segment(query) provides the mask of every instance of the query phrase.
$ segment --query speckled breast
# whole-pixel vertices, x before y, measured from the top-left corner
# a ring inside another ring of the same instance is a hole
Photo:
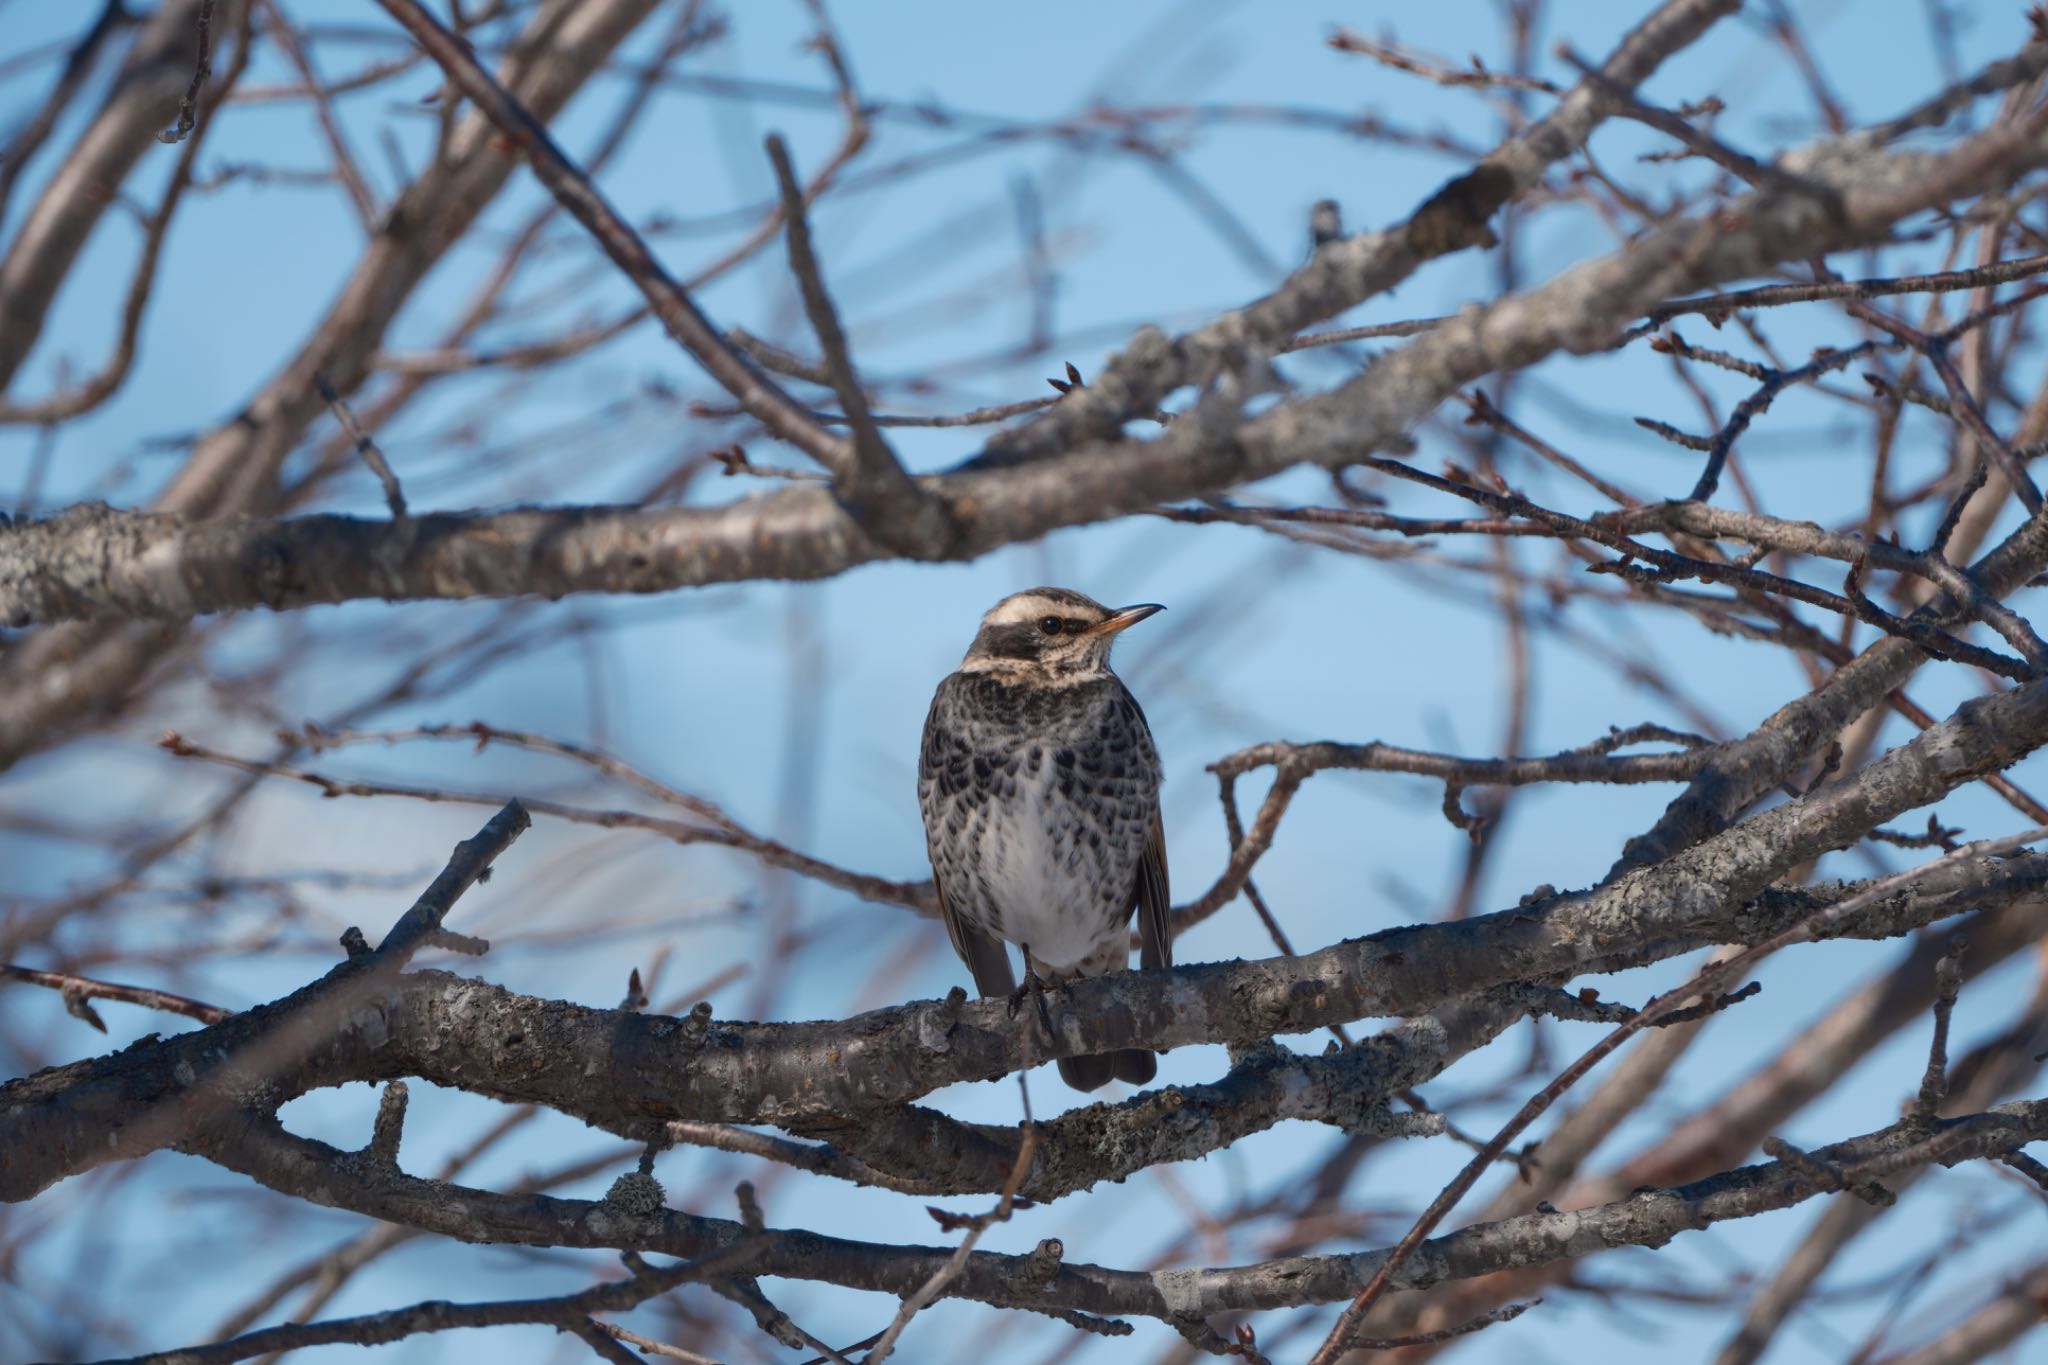
[[[919,792],[934,869],[960,917],[1011,942],[1027,945],[1035,956],[1056,969],[1071,968],[1095,953],[1107,935],[1122,935],[1130,917],[1138,871],[1160,782],[1159,762],[1142,712],[1113,674],[1059,688],[1020,686],[987,674],[955,673],[940,684],[928,721],[921,755]]]

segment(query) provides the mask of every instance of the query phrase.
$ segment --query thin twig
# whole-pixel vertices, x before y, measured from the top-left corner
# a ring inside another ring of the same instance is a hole
[[[0,981],[11,980],[57,990],[62,994],[68,1011],[101,1032],[106,1032],[106,1026],[87,1002],[97,999],[112,1000],[183,1015],[210,1025],[229,1018],[233,1012],[210,1004],[158,989],[103,981],[67,973],[34,969],[11,964],[0,964]]]
[[[2015,835],[1975,842],[1924,865],[1874,881],[1861,893],[1817,911],[1761,943],[1704,968],[1690,981],[1656,997],[1563,1071],[1524,1105],[1428,1206],[1341,1315],[1309,1365],[1332,1365],[1349,1347],[1364,1316],[1387,1289],[1393,1277],[1451,1209],[1517,1137],[1574,1084],[1632,1036],[1684,1007],[1689,999],[1712,996],[1768,956],[1793,943],[1813,940],[1827,929],[1896,891],[1910,888],[1942,867],[1971,858],[1994,858],[2048,838],[2048,826],[2038,826]]]
[[[1037,1147],[1037,1127],[1028,1120],[1029,1110],[1011,1173],[994,1208],[986,1214],[962,1220],[966,1225],[966,1234],[950,1259],[922,1285],[904,1300],[895,1318],[863,1359],[863,1365],[879,1365],[889,1357],[901,1335],[915,1315],[936,1300],[950,1282],[961,1272],[979,1239],[989,1227],[1008,1220],[1019,1189],[1028,1174]]]
[[[1948,1094],[1947,1045],[1952,1014],[1958,999],[1962,980],[1962,960],[1969,947],[1967,936],[1957,935],[1935,966],[1936,991],[1933,1006],[1933,1032],[1925,1071],[1911,1111],[1913,1118],[1931,1126]]]
[[[556,144],[544,126],[485,69],[471,47],[451,33],[416,0],[379,0],[486,118],[522,151],[537,177],[642,292],[671,335],[772,434],[804,450],[828,469],[843,467],[849,455],[848,443],[817,426],[778,386],[731,347],[685,291],[660,265],[641,238]]]
[[[852,431],[852,461],[834,472],[842,494],[876,514],[900,513],[905,500],[914,505],[920,497],[872,419],[866,395],[855,371],[837,311],[826,288],[813,246],[801,187],[782,138],[771,133],[765,144],[781,195],[790,266],[798,284],[805,311],[823,354],[825,372]]]
[[[923,913],[937,913],[929,882],[905,883],[858,874],[812,858],[774,840],[747,831],[721,813],[706,816],[707,824],[688,823],[635,811],[587,808],[541,798],[520,798],[524,808],[534,813],[601,828],[637,828],[661,835],[679,844],[713,843],[747,852],[772,866],[785,868],[878,902],[904,905]],[[390,796],[435,803],[499,806],[507,799],[503,795],[338,779],[282,763],[247,759],[194,744],[172,731],[159,744],[175,756],[200,759],[254,774],[277,777],[308,784],[329,798]]]
[[[1770,286],[1671,301],[1646,311],[1645,321],[1622,340],[1634,340],[1674,317],[1689,314],[1701,314],[1717,324],[1739,310],[1847,298],[1864,299],[1909,293],[1934,293],[1984,288],[2048,271],[2048,255],[2036,255],[1990,265],[1928,274]]]
[[[197,21],[199,56],[192,78],[180,102],[177,121],[174,128],[157,133],[158,142],[174,145],[182,140],[196,127],[198,114],[197,110],[199,93],[211,72],[211,23],[215,0],[201,0]]]
[[[404,520],[407,515],[407,505],[397,478],[379,446],[366,430],[362,428],[348,404],[325,376],[316,372],[313,383],[352,441],[355,449],[376,476],[383,490],[387,506],[394,521]]]

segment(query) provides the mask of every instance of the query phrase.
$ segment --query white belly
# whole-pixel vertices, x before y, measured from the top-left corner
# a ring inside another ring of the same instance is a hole
[[[1051,783],[1026,780],[1011,801],[996,803],[977,832],[976,863],[1000,920],[1001,937],[1029,948],[1034,956],[1054,969],[1066,970],[1095,955],[1128,890],[1131,870],[1112,867],[1108,839],[1091,845],[1072,808],[1051,793]]]

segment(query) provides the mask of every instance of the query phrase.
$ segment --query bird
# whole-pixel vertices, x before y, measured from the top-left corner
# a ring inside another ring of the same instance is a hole
[[[982,996],[1019,998],[1005,941],[1023,949],[1027,991],[1127,969],[1129,926],[1136,915],[1144,969],[1171,966],[1169,882],[1159,803],[1162,768],[1144,713],[1108,663],[1118,634],[1165,608],[1152,602],[1112,609],[1075,590],[1040,587],[1008,595],[986,613],[958,669],[936,688],[922,737],[917,790],[942,921]],[[1113,1077],[1142,1086],[1156,1076],[1156,1057],[1143,1048],[1057,1059],[1060,1076],[1077,1091],[1097,1090]]]

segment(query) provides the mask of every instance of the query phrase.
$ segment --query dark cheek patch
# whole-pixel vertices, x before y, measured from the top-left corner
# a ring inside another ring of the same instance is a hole
[[[985,628],[977,638],[975,652],[984,656],[1028,660],[1037,659],[1041,650],[1041,637],[1035,624],[998,626]]]

